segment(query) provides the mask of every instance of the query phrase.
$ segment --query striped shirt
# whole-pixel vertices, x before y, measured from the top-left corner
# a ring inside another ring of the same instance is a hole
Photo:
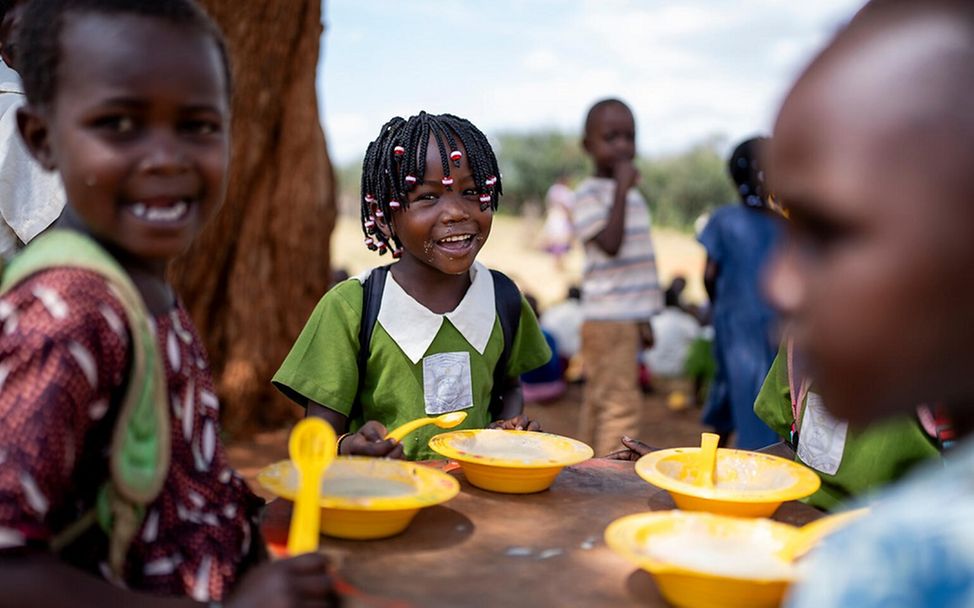
[[[583,274],[583,315],[586,320],[646,321],[662,308],[662,295],[657,274],[655,255],[650,232],[651,222],[648,206],[638,190],[632,188],[627,194],[623,242],[617,256],[609,256],[593,240],[607,225],[615,189],[615,180],[595,177],[583,181],[576,191],[576,201],[573,213],[575,234],[585,247],[586,262]]]

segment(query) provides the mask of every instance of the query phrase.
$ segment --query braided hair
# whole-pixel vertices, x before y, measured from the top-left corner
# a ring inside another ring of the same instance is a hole
[[[376,227],[376,218],[388,218],[394,211],[408,207],[408,193],[424,180],[426,169],[426,152],[431,136],[436,143],[445,180],[450,177],[451,166],[460,167],[462,157],[461,146],[465,151],[474,182],[480,195],[481,209],[497,209],[502,189],[497,161],[488,140],[480,130],[468,121],[450,114],[432,115],[422,112],[406,120],[400,117],[393,118],[382,127],[377,138],[369,144],[363,162],[361,188],[361,217],[366,247],[383,255],[390,250],[396,259],[401,255],[402,245],[397,235],[387,236]]]
[[[762,165],[762,156],[770,142],[768,138],[756,137],[747,140],[739,144],[732,153],[728,163],[728,170],[731,177],[737,186],[742,203],[748,207],[762,209],[767,208],[769,204],[765,175]]]

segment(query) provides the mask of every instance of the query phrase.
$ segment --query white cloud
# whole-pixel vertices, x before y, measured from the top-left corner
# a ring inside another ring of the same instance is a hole
[[[357,161],[382,124],[394,115],[407,115],[422,109],[466,115],[490,135],[503,131],[557,128],[577,132],[589,103],[606,96],[621,96],[633,106],[638,122],[641,153],[654,154],[682,149],[712,134],[722,133],[734,138],[768,130],[777,104],[799,69],[864,0],[817,0],[813,3],[782,0],[497,0],[491,2],[416,0],[405,3],[380,0],[372,3],[327,2],[329,28],[323,42],[322,114],[333,158],[339,163]]]

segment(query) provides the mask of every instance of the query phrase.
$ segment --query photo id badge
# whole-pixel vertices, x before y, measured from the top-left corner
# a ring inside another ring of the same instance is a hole
[[[807,465],[825,474],[835,475],[842,461],[849,423],[833,418],[826,409],[822,399],[818,394],[808,392],[805,410],[801,425],[797,455]]]
[[[428,415],[437,415],[473,407],[472,392],[472,382],[470,364],[470,356],[468,352],[453,352],[451,353],[440,353],[428,356],[423,359],[423,370],[425,410]]]

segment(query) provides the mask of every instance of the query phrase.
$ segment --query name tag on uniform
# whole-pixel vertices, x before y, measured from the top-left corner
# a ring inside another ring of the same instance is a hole
[[[835,475],[842,461],[849,423],[835,419],[826,409],[821,396],[809,391],[801,424],[797,454],[801,461],[824,474]]]
[[[473,407],[470,356],[468,352],[454,352],[452,353],[440,353],[428,356],[423,359],[423,370],[425,410],[428,415],[436,415]]]

